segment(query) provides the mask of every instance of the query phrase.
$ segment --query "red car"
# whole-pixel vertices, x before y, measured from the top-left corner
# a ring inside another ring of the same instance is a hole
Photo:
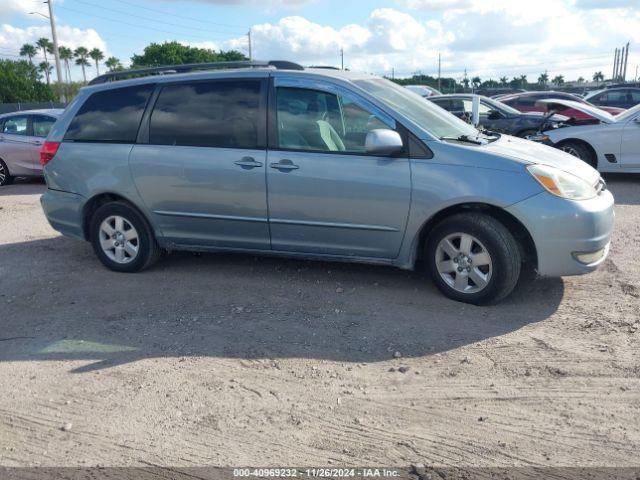
[[[508,105],[522,112],[546,112],[546,106],[536,104],[537,100],[550,99],[555,99],[572,100],[581,103],[591,105],[581,97],[566,92],[544,91],[538,91],[536,92],[526,92],[507,95],[500,97],[499,101]],[[568,108],[558,113],[574,119],[576,123],[586,123],[596,120],[591,116],[576,109]],[[616,115],[626,110],[621,108],[602,106],[597,106],[601,109],[613,115]]]

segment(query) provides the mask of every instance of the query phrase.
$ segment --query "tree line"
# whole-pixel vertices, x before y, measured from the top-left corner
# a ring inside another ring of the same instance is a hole
[[[404,78],[398,79],[392,78],[390,79],[401,85],[408,85],[417,84],[429,86],[437,89],[439,85],[444,94],[445,93],[468,91],[474,91],[480,89],[507,88],[516,89],[546,89],[552,86],[559,88],[563,87],[566,83],[564,76],[559,74],[551,78],[546,70],[539,75],[536,82],[528,82],[528,75],[521,75],[510,79],[506,76],[503,76],[498,79],[489,79],[483,80],[478,76],[474,76],[470,78],[465,75],[460,81],[449,77],[441,78],[439,82],[436,77],[418,73],[409,78]],[[592,77],[597,86],[606,79],[604,75],[601,71],[595,71]],[[587,82],[583,77],[579,77],[576,83],[581,84]]]

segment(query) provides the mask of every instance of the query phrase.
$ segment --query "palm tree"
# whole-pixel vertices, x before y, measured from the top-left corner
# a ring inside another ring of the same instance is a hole
[[[42,53],[44,53],[44,63],[49,64],[49,60],[47,57],[47,52],[49,52],[53,46],[50,40],[46,37],[42,37],[37,40],[36,45],[42,49]],[[48,69],[45,69],[44,71],[47,78],[47,84],[49,84],[49,78],[52,72]]]
[[[46,62],[41,62],[38,66],[39,71],[44,73],[47,80],[47,84],[49,84],[49,82],[50,76],[53,70],[53,67]]]
[[[60,46],[58,50],[60,59],[63,60],[65,67],[65,72],[67,80],[67,84],[71,82],[71,74],[69,64],[69,60],[73,59],[73,51],[69,48],[64,46]]]
[[[90,62],[88,60],[89,51],[84,47],[79,47],[74,50],[74,55],[76,58],[75,64],[82,67],[83,77],[85,84],[86,82],[86,74],[85,67],[90,65]]]
[[[20,52],[19,51],[20,56],[24,56],[28,57],[30,63],[33,67],[33,57],[38,54],[37,53],[37,49],[34,45],[30,44],[25,44],[21,47]]]
[[[473,84],[475,89],[476,89],[480,86],[481,82],[481,80],[479,76],[474,76],[471,80],[472,84]]]
[[[113,56],[108,58],[105,62],[105,66],[112,72],[118,70],[122,68],[122,66],[119,59]]]
[[[99,70],[99,61],[100,61],[104,58],[104,54],[101,50],[97,48],[93,48],[89,53],[89,57],[91,57],[95,62],[97,74],[98,76],[100,75]]]
[[[500,78],[500,84],[505,87],[508,85],[508,77],[504,76]]]
[[[552,83],[557,86],[562,86],[560,85],[564,84],[564,76],[562,75],[557,75],[552,79]]]
[[[521,75],[519,78],[521,86],[521,88],[525,88],[527,85],[528,84],[527,75]]]
[[[604,80],[604,74],[600,71],[598,71],[594,73],[592,79],[596,82],[596,86],[598,86],[599,82]]]
[[[580,84],[585,82],[585,81],[584,77],[580,76],[577,80],[577,83]]]
[[[547,84],[549,80],[549,76],[547,72],[545,71],[544,73],[540,74],[540,76],[538,78],[538,83],[546,87]]]

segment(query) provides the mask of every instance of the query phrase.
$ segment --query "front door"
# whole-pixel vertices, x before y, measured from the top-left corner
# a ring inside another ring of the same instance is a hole
[[[409,209],[411,182],[408,155],[397,157],[368,155],[365,151],[365,139],[368,131],[375,129],[396,129],[395,121],[368,102],[337,87],[301,88],[297,82],[279,78],[275,80],[275,102],[271,102],[271,108],[275,108],[273,148],[269,150],[267,174],[269,214],[272,248],[281,251],[381,258],[396,258],[403,239]]]
[[[266,194],[265,170],[266,166],[266,81],[258,78],[175,83],[164,86],[160,92],[148,124],[148,144],[135,144],[130,155],[130,165],[139,192],[166,240],[171,244],[187,246],[264,249],[270,249]]]

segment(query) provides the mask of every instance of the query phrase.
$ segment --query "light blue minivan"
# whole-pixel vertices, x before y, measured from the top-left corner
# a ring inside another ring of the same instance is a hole
[[[607,256],[613,224],[613,198],[597,171],[575,157],[543,145],[497,133],[481,132],[416,94],[389,81],[363,74],[329,69],[306,69],[294,63],[273,61],[187,65],[108,73],[83,88],[54,126],[40,154],[48,188],[41,201],[50,224],[60,232],[92,242],[96,255],[109,269],[133,273],[151,265],[163,250],[234,251],[392,265],[409,270],[424,265],[441,291],[451,299],[478,304],[497,302],[514,289],[523,265],[532,266],[543,276],[578,275],[594,270]]]

